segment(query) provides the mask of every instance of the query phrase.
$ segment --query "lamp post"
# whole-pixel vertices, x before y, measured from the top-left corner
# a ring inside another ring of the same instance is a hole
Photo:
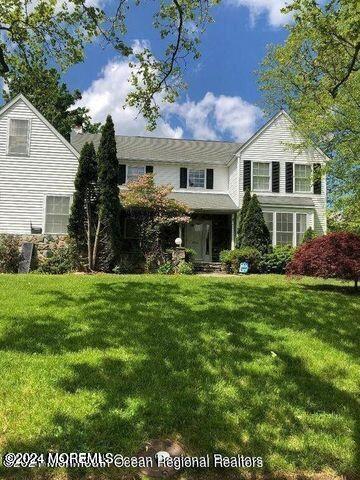
[[[182,244],[182,239],[179,237],[175,239],[175,243],[178,248],[180,248]]]

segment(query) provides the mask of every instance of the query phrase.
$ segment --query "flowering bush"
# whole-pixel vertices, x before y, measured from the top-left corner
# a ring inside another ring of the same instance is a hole
[[[287,269],[288,275],[306,275],[324,278],[336,278],[348,280],[354,280],[356,289],[360,275],[360,236],[352,233],[339,232],[341,233],[332,233],[315,239],[300,246],[295,253],[293,258]]]

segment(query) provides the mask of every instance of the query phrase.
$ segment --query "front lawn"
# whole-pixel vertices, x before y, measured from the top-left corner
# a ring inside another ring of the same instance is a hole
[[[265,464],[263,472],[324,472],[330,479],[330,473],[356,475],[360,470],[359,437],[360,433],[359,388],[359,336],[360,298],[342,283],[311,280],[291,281],[279,276],[218,277],[114,276],[44,276],[36,275],[20,276],[0,275],[0,452],[94,451],[136,454],[145,441],[154,438],[176,438],[182,442],[190,454],[222,453],[230,455],[240,454],[263,457]],[[43,478],[44,471],[15,472],[2,470],[0,477]],[[53,478],[80,478],[81,472],[52,471]],[[198,478],[196,472],[187,472],[184,478]],[[110,478],[120,477],[109,470]],[[228,471],[219,476],[227,479]]]

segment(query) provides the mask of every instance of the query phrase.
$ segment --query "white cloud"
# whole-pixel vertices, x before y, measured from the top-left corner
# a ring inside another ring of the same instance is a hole
[[[263,117],[259,108],[247,102],[238,96],[226,96],[224,95],[216,96],[209,91],[199,102],[188,100],[181,104],[169,105],[167,108],[171,113],[176,115],[185,122],[186,128],[192,133],[194,138],[213,140],[217,140],[221,139],[225,136],[237,141],[243,141],[247,139],[255,132],[258,121]]]
[[[254,24],[258,16],[262,14],[267,14],[270,25],[275,26],[280,26],[286,24],[289,20],[289,16],[281,13],[281,9],[290,2],[287,0],[226,0],[227,3],[231,5],[247,7],[249,9],[250,13],[251,22]]]
[[[93,121],[103,123],[107,115],[111,113],[117,134],[155,136],[174,138],[182,138],[185,134],[197,139],[219,140],[225,137],[238,141],[246,140],[254,133],[258,122],[261,118],[261,112],[259,108],[247,102],[238,96],[215,95],[209,91],[198,103],[189,99],[181,103],[169,104],[162,102],[161,97],[157,99],[162,115],[154,131],[150,132],[146,129],[147,121],[135,108],[127,106],[124,108],[125,100],[132,87],[129,81],[131,71],[127,60],[112,60],[104,68],[99,76],[82,95],[82,100],[78,102],[76,106],[86,106],[90,111]],[[150,46],[146,41],[135,41],[132,47],[137,50]]]

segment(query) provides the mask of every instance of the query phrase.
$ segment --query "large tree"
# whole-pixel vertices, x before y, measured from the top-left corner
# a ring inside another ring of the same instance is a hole
[[[93,265],[96,265],[98,250],[98,265],[101,269],[109,271],[114,267],[119,258],[121,250],[121,236],[120,219],[121,209],[118,183],[119,167],[118,161],[114,125],[111,117],[109,114],[103,128],[97,155],[98,167],[98,180],[97,184],[99,197],[98,214],[98,225],[94,243],[93,253],[94,251]]]
[[[264,62],[260,77],[268,113],[272,113],[280,108],[286,108],[294,119],[297,126],[306,138],[305,147],[314,143],[319,146],[332,159],[328,167],[332,177],[331,187],[332,199],[344,218],[351,216],[351,224],[360,224],[360,210],[356,207],[360,202],[360,119],[359,115],[360,101],[360,14],[359,0],[330,0],[323,2],[312,0],[294,0],[283,10],[293,16],[293,21],[288,25],[289,35],[284,44],[271,48]]]
[[[219,3],[220,0],[162,0],[156,3],[153,19],[153,24],[164,44],[163,53],[155,57],[148,47],[140,51],[134,51],[124,38],[127,31],[127,19],[130,8],[137,9],[145,8],[148,3],[144,0],[137,0],[130,2],[115,0],[106,4],[106,10],[94,6],[87,0],[1,0],[0,5],[0,76],[5,77],[19,59],[31,69],[31,57],[34,52],[40,52],[47,59],[47,67],[54,66],[62,70],[73,64],[83,61],[86,44],[98,36],[110,45],[122,56],[129,57],[134,70],[132,78],[133,90],[128,98],[128,103],[137,107],[148,120],[150,128],[154,128],[159,112],[159,107],[155,99],[160,93],[165,101],[174,101],[184,85],[181,74],[184,58],[190,55],[196,60],[199,56],[198,43],[205,26],[211,19],[209,12],[211,5]],[[127,38],[135,36],[130,34]]]
[[[20,59],[14,60],[12,70],[6,75],[5,82],[7,88],[4,92],[3,96],[6,101],[8,101],[19,93],[23,93],[31,102],[58,131],[69,141],[72,127],[81,125],[84,132],[94,133],[98,133],[101,124],[92,124],[87,108],[83,107],[74,108],[75,103],[82,98],[79,90],[70,92],[66,84],[62,82],[60,73],[54,68],[47,68],[45,58],[40,55],[35,54],[31,54],[31,59],[28,63],[24,62]]]
[[[77,251],[80,256],[87,250],[88,262],[89,269],[93,270],[93,246],[95,233],[95,229],[97,224],[98,197],[97,180],[97,162],[95,149],[93,143],[85,143],[80,155],[77,174],[75,180],[75,191],[73,199],[69,221],[68,229],[70,237],[75,241]]]

